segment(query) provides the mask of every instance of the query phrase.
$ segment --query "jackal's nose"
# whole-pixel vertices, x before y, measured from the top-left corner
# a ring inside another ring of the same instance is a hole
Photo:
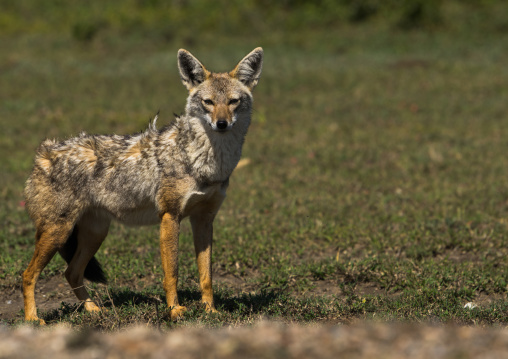
[[[219,130],[225,130],[228,126],[228,122],[225,120],[219,120],[216,125]]]

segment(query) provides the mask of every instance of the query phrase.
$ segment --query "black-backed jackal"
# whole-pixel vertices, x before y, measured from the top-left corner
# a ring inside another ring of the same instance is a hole
[[[192,55],[184,49],[178,51],[178,66],[182,82],[189,91],[185,112],[167,127],[157,130],[154,123],[143,133],[124,136],[89,135],[85,134],[60,142],[49,140],[44,141],[37,150],[33,171],[26,184],[25,193],[27,210],[36,227],[35,253],[23,275],[25,320],[45,322],[38,318],[34,296],[35,285],[40,273],[58,251],[68,264],[65,276],[77,297],[88,311],[100,311],[99,307],[91,300],[83,284],[83,278],[98,282],[106,282],[103,271],[94,256],[107,234],[112,219],[130,225],[144,225],[160,223],[160,247],[164,276],[163,285],[172,320],[179,318],[186,308],[179,305],[177,295],[179,226],[183,218],[190,217],[199,272],[202,301],[208,311],[215,311],[213,298],[211,264],[213,221],[225,197],[230,175],[240,159],[243,142],[250,123],[253,99],[251,92],[258,82],[262,70],[263,50],[257,47],[240,61],[230,73],[211,73]]]

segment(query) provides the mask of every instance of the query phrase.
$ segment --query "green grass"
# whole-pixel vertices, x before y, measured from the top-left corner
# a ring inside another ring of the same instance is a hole
[[[0,84],[0,287],[5,294],[21,287],[21,275],[33,252],[34,230],[22,206],[22,191],[38,143],[47,137],[64,138],[86,131],[92,133],[128,133],[143,130],[157,110],[161,111],[159,123],[167,123],[184,108],[186,92],[178,77],[175,54],[179,47],[187,47],[211,69],[227,70],[252,48],[263,45],[266,57],[261,81],[255,92],[255,111],[243,154],[251,163],[233,174],[229,194],[216,220],[213,264],[218,315],[207,315],[199,305],[198,280],[189,223],[183,222],[180,243],[180,302],[190,308],[183,322],[170,323],[164,304],[157,227],[129,228],[114,224],[98,255],[111,281],[108,287],[93,286],[94,296],[110,310],[96,316],[84,313],[79,306],[63,303],[59,309],[41,313],[48,323],[67,322],[77,326],[116,329],[136,322],[167,327],[193,325],[218,326],[249,323],[262,317],[287,321],[347,323],[359,319],[447,322],[478,325],[507,325],[508,179],[507,34],[493,31],[483,35],[453,26],[437,31],[400,31],[376,23],[363,26],[345,25],[313,30],[261,32],[258,37],[221,37],[213,42],[210,34],[195,42],[165,41],[145,33],[123,34],[114,29],[104,30],[88,43],[78,42],[69,33],[33,33],[4,35],[0,44],[2,80]],[[63,277],[64,261],[55,257],[40,278]],[[22,322],[22,308],[14,319],[0,319],[14,325]],[[481,304],[470,311],[462,307],[469,301]]]

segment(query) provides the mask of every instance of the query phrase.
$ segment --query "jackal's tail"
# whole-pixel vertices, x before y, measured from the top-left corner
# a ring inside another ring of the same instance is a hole
[[[100,264],[94,256],[89,262],[86,267],[84,273],[84,277],[92,282],[96,282],[106,284],[107,280],[104,272]],[[60,254],[67,263],[69,264],[73,257],[77,249],[78,239],[78,226],[75,226],[71,234],[63,247],[59,251]]]

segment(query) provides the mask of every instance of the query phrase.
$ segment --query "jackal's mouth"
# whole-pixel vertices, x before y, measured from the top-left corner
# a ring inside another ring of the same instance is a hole
[[[214,131],[224,133],[230,131],[235,123],[231,123],[231,124],[226,121],[218,121],[217,123],[213,123],[209,122],[208,123],[210,126]]]
[[[217,132],[222,133],[226,133],[230,131],[232,129],[229,127],[225,129],[221,129],[215,128],[214,131]]]

